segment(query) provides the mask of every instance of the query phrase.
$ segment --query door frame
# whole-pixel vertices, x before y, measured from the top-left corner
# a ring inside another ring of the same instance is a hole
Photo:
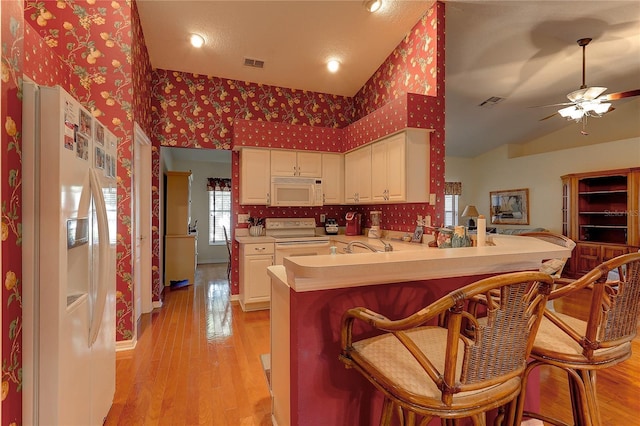
[[[133,181],[132,207],[133,211],[133,242],[132,249],[134,289],[134,324],[136,324],[141,314],[151,312],[153,308],[152,297],[152,254],[151,245],[152,229],[151,218],[152,214],[151,169],[152,146],[150,140],[138,123],[134,121],[134,150],[133,157],[134,161],[132,177]]]

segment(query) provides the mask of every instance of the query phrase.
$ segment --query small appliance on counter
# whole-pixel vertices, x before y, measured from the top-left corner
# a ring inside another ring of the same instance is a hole
[[[382,212],[380,211],[370,211],[371,226],[368,232],[368,238],[380,238],[381,236],[380,225],[380,217]]]
[[[326,234],[331,235],[337,235],[339,230],[339,227],[336,219],[334,218],[327,218],[325,222],[325,230]]]
[[[350,236],[361,235],[361,214],[356,212],[348,212],[345,217],[346,223],[345,235]]]

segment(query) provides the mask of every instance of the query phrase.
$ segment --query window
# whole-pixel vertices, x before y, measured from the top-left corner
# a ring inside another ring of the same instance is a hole
[[[224,226],[230,233],[231,205],[231,191],[211,190],[213,191],[208,191],[209,195],[209,244],[214,244],[225,243]]]
[[[458,225],[458,201],[459,195],[445,195],[445,221],[444,226],[454,226]]]

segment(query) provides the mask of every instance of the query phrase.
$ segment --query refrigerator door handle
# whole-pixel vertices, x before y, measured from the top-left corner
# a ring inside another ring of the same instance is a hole
[[[101,184],[95,169],[89,168],[91,194],[94,200],[96,216],[98,227],[98,255],[99,262],[97,278],[97,285],[91,290],[96,292],[95,297],[95,304],[91,312],[91,317],[89,333],[89,348],[93,345],[97,338],[101,326],[107,294],[110,248],[107,212]]]

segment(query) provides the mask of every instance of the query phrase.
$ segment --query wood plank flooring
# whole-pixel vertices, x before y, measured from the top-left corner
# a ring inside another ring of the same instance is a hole
[[[116,363],[116,393],[114,403],[106,420],[106,425],[223,425],[235,426],[270,425],[270,396],[259,358],[260,354],[269,353],[269,310],[243,313],[238,304],[229,302],[229,289],[226,277],[226,264],[216,265],[198,265],[195,285],[167,292],[164,307],[142,317],[138,343],[134,351],[118,352]]]
[[[135,350],[117,353],[116,393],[114,403],[106,420],[106,425],[188,425],[255,426],[270,425],[270,396],[258,356],[269,351],[269,311],[243,313],[238,304],[230,302],[225,263],[213,265],[198,265],[195,285],[167,292],[164,307],[142,316],[138,343]],[[633,358],[615,367],[599,372],[598,391],[604,426],[640,425],[640,338],[635,338]],[[570,411],[564,373],[545,368],[541,372],[541,396],[543,409],[548,413],[570,421]]]

